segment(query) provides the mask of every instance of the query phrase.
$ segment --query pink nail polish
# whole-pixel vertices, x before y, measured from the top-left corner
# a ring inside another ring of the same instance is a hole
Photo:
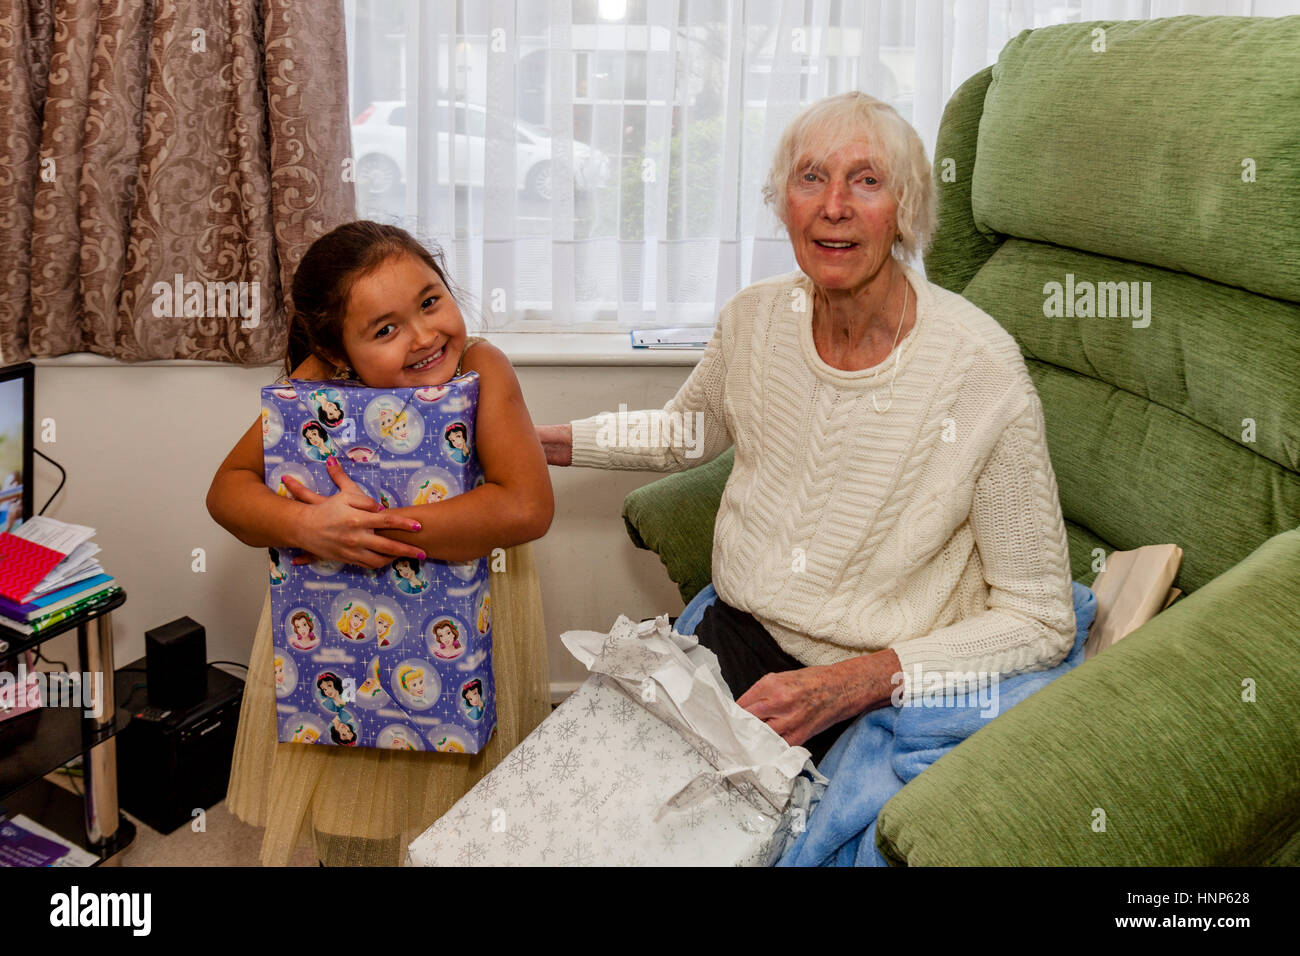
[[[414,532],[418,532],[422,530],[422,525],[417,522],[412,522],[411,530]]]
[[[427,555],[425,552],[421,551],[419,554],[419,559],[421,560],[425,560],[427,559]]]

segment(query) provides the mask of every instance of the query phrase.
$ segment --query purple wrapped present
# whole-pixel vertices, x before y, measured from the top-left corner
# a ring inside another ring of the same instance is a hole
[[[484,746],[496,726],[488,558],[462,562],[400,558],[379,571],[328,560],[294,566],[292,549],[271,549],[269,560],[279,741],[474,754]],[[470,490],[485,481],[474,448],[479,374],[470,371],[438,387],[375,389],[344,381],[291,381],[262,389],[264,475],[268,488],[288,497],[282,478],[288,474],[320,495],[337,493],[325,463],[332,453],[363,492],[385,508],[432,503]]]

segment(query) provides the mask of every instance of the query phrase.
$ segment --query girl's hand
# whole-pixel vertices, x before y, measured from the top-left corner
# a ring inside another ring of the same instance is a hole
[[[311,506],[299,530],[304,554],[294,558],[292,563],[298,565],[321,559],[338,561],[374,569],[382,568],[398,557],[426,558],[420,549],[374,533],[377,528],[419,532],[420,524],[383,508],[364,493],[344,472],[337,459],[332,456],[327,460],[327,470],[339,489],[334,495],[324,496],[312,492],[288,474],[282,480],[295,499]]]
[[[570,424],[559,424],[557,425],[540,425],[535,428],[537,437],[544,451],[548,465],[570,466],[572,462],[572,428]]]

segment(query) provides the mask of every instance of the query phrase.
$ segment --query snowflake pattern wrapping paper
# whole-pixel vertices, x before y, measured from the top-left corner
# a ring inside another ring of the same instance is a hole
[[[270,562],[278,736],[284,742],[475,754],[485,745],[496,724],[491,648],[491,610],[487,557],[463,563],[399,558],[380,571],[326,560],[293,566],[294,551],[271,549]],[[288,474],[319,495],[338,492],[325,463],[332,454],[362,491],[385,508],[428,504],[466,492],[485,480],[474,449],[479,375],[472,371],[436,387],[377,390],[346,381],[285,381],[261,390],[265,481],[276,494],[289,496],[283,478]]]
[[[408,847],[407,866],[508,865],[764,865],[780,821],[790,814],[789,793],[809,754],[804,748],[790,747],[760,721],[736,707],[717,674],[716,658],[692,638],[668,632],[666,616],[638,627],[621,615],[612,633],[566,632],[563,641],[594,673],[488,775]]]

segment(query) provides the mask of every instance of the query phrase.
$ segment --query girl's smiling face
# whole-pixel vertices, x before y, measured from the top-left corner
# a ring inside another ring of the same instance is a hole
[[[369,387],[416,387],[442,384],[452,378],[467,340],[466,328],[460,309],[436,271],[417,257],[404,254],[386,260],[372,272],[356,281],[351,290],[343,326],[343,343],[349,362],[360,380]]]

